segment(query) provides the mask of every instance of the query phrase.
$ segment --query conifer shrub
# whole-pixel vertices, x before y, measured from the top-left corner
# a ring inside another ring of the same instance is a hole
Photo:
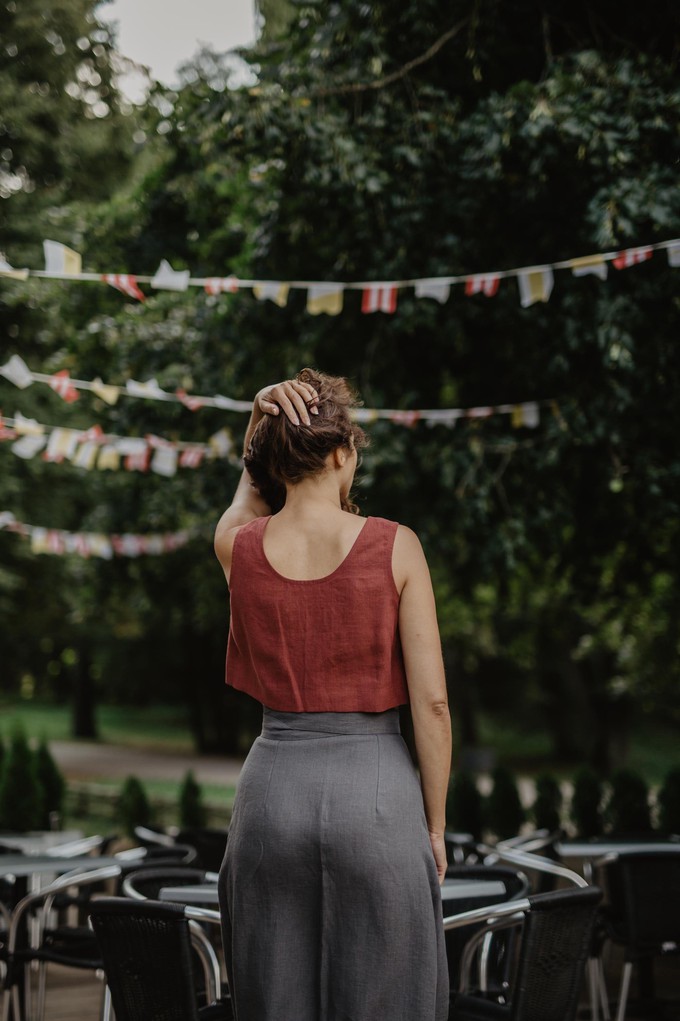
[[[66,783],[50,752],[47,743],[43,737],[35,754],[35,760],[37,776],[42,792],[42,799],[40,829],[50,829],[51,813],[55,813],[60,819],[62,815]]]
[[[603,800],[604,792],[602,780],[591,767],[583,767],[576,774],[574,778],[574,787],[570,810],[570,817],[575,825],[578,836],[583,839],[593,838],[602,835],[604,829],[603,812]]]
[[[648,788],[643,778],[633,770],[621,769],[612,776],[610,793],[605,810],[605,816],[610,832],[614,835],[632,835],[649,833],[652,828],[651,823]]]
[[[143,786],[137,777],[129,776],[124,782],[117,803],[117,818],[127,835],[134,836],[135,827],[151,825],[152,817],[151,807]]]
[[[35,757],[29,746],[26,736],[22,728],[17,725],[10,738],[9,745],[3,757],[2,770],[0,777],[0,828],[12,832],[25,832],[40,828],[43,799],[43,794],[37,773]]]
[[[180,792],[179,807],[180,825],[181,829],[203,829],[206,824],[206,813],[202,798],[201,788],[195,779],[193,772],[189,770],[185,775]]]
[[[669,769],[665,776],[657,797],[657,802],[659,810],[658,823],[659,829],[666,834],[680,834],[680,766]]]
[[[486,801],[486,825],[500,839],[506,839],[518,834],[521,826],[525,819],[525,813],[520,800],[517,784],[514,776],[508,768],[501,765],[495,768],[492,774],[493,787]]]
[[[471,834],[475,840],[481,840],[484,822],[483,811],[483,798],[478,788],[473,775],[465,770],[460,770],[452,775],[447,793],[446,810],[447,827],[455,832]]]
[[[536,778],[536,795],[531,810],[531,816],[538,829],[546,829],[551,832],[555,832],[561,828],[562,793],[558,782],[554,776],[548,773],[543,773]]]

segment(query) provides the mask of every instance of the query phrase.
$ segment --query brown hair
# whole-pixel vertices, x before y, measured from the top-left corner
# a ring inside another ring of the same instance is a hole
[[[362,429],[351,420],[350,409],[357,406],[359,401],[345,378],[326,375],[306,367],[297,374],[297,380],[313,387],[318,395],[318,415],[310,415],[310,425],[294,426],[283,412],[276,415],[265,414],[257,426],[244,457],[244,463],[256,487],[274,513],[285,504],[286,484],[294,484],[325,471],[328,454],[340,447],[362,449],[368,444],[368,438]],[[359,508],[349,499],[343,502],[343,509],[357,513]]]

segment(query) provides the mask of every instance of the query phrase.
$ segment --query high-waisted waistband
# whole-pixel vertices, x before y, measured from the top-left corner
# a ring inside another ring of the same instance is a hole
[[[395,708],[379,713],[337,712],[306,713],[302,712],[281,712],[264,707],[263,714],[262,737],[278,740],[300,740],[336,736],[388,734],[400,734],[399,710]]]

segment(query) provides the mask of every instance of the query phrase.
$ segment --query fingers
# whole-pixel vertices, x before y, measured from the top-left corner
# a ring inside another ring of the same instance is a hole
[[[311,385],[293,380],[288,380],[274,386],[261,396],[259,404],[262,411],[266,413],[275,415],[279,413],[279,407],[287,417],[295,426],[301,423],[310,425],[310,412],[318,415],[318,395],[316,391]]]

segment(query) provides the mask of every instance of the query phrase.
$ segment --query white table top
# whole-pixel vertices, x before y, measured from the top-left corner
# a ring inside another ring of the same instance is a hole
[[[75,830],[62,831],[37,831],[24,834],[14,833],[0,833],[0,845],[12,848],[25,854],[40,854],[51,848],[55,848],[62,844],[67,844],[83,838],[83,831]]]
[[[568,859],[572,858],[595,859],[611,853],[643,853],[680,852],[680,841],[631,841],[611,839],[598,841],[586,841],[573,840],[561,842],[556,845],[556,850],[560,857]]]
[[[457,878],[445,880],[441,888],[442,899],[447,902],[455,900],[490,896],[495,897],[503,897],[506,892],[505,884],[501,881],[469,880]],[[210,883],[175,887],[170,886],[159,889],[158,900],[187,904],[218,905],[217,883]]]
[[[49,874],[60,875],[68,872],[83,871],[111,865],[122,865],[121,861],[113,856],[57,857],[53,855],[3,854],[0,858],[0,876],[26,877],[41,874]]]

